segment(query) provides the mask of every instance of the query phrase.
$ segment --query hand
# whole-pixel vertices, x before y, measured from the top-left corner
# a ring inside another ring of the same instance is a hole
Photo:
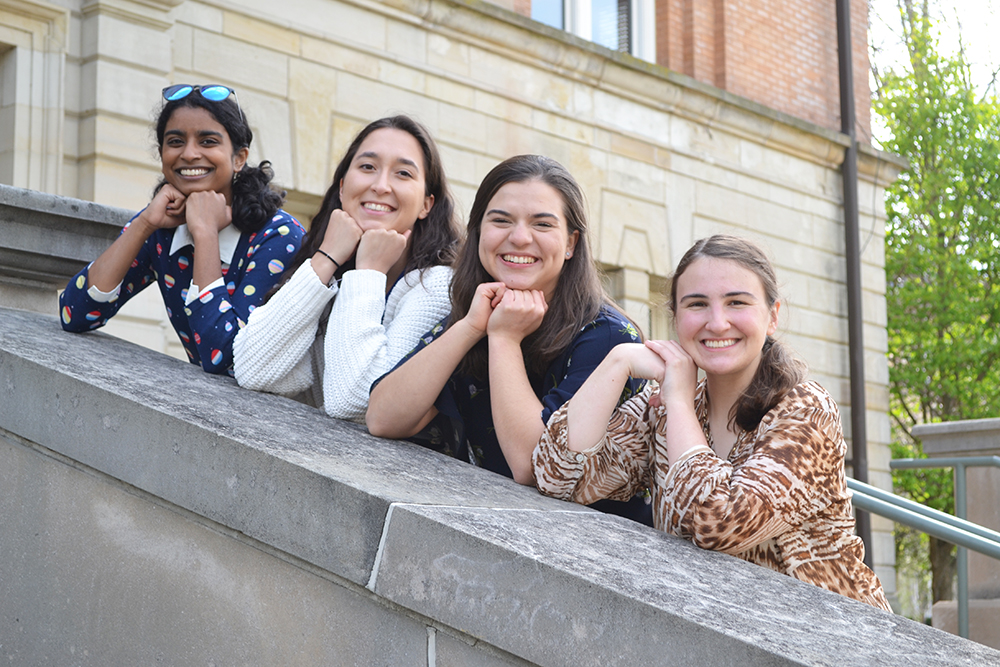
[[[214,191],[200,191],[189,194],[186,204],[186,216],[188,227],[196,246],[199,238],[213,236],[217,239],[220,231],[231,224],[232,214],[232,208],[228,206],[224,195]]]
[[[407,244],[411,234],[411,230],[407,230],[401,234],[393,230],[377,228],[368,230],[363,233],[357,248],[356,261],[356,269],[374,269],[387,275],[392,268],[406,252]]]
[[[615,346],[609,354],[621,355],[627,360],[628,376],[639,379],[652,380],[662,384],[666,370],[664,362],[660,355],[641,343],[626,343]]]
[[[185,207],[186,197],[170,184],[165,184],[156,194],[148,206],[141,212],[136,221],[147,226],[150,230],[174,228],[185,222]]]
[[[675,341],[663,341],[649,340],[644,344],[663,360],[665,370],[658,394],[651,397],[650,404],[656,406],[676,402],[688,405],[693,404],[694,397],[697,384],[697,367],[688,353]]]
[[[364,232],[352,216],[340,209],[336,209],[331,214],[320,248],[331,257],[343,266],[355,253]]]
[[[519,343],[525,338],[539,328],[547,310],[547,305],[543,293],[539,290],[514,290],[508,288],[502,295],[499,302],[494,307],[493,313],[489,318],[487,328],[487,334],[492,337],[506,337]]]
[[[468,312],[462,321],[466,323],[480,338],[486,335],[488,323],[495,308],[500,302],[507,289],[503,283],[481,283],[477,288]]]

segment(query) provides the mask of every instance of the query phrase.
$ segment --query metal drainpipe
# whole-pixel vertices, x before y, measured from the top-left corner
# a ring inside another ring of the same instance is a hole
[[[845,239],[846,279],[848,299],[852,454],[853,478],[868,484],[868,464],[867,451],[862,294],[858,197],[858,181],[855,101],[853,87],[853,63],[851,41],[850,0],[836,0],[838,50],[842,131],[850,140],[850,145],[846,148],[842,168]],[[865,544],[865,563],[872,568],[871,522],[869,512],[857,511],[857,532]]]

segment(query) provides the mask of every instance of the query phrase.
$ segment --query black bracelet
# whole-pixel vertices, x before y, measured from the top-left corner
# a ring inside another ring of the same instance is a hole
[[[336,270],[340,270],[342,268],[340,263],[334,259],[327,253],[320,248],[317,248],[317,252],[321,254],[331,261],[336,267]]]

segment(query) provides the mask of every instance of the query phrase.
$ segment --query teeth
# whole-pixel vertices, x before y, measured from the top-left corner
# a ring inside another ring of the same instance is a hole
[[[377,203],[373,203],[369,202],[362,205],[365,209],[374,211],[383,212],[388,212],[392,210],[390,206],[383,204]]]
[[[736,339],[726,339],[724,340],[707,340],[703,341],[706,346],[710,348],[721,348],[729,346],[736,343]]]
[[[524,256],[502,255],[502,259],[507,262],[511,263],[522,264],[532,264],[537,261],[535,258]]]
[[[181,176],[200,176],[208,173],[210,171],[206,168],[189,168],[185,169],[179,169]]]

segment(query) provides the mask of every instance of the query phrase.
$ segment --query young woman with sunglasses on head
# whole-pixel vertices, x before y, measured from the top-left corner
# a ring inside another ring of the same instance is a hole
[[[232,370],[232,344],[238,330],[278,279],[298,249],[305,232],[296,220],[280,209],[284,195],[269,186],[273,174],[267,161],[254,168],[246,165],[252,133],[232,90],[221,85],[195,86],[180,84],[163,89],[165,101],[155,126],[163,176],[148,207],[136,214],[109,249],[72,279],[60,299],[63,329],[79,332],[103,326],[127,300],[157,280],[169,317],[191,362],[214,374]]]
[[[780,304],[773,267],[760,249],[745,239],[721,235],[698,241],[681,260],[671,282],[670,303],[679,340],[622,346],[614,349],[567,405],[553,414],[534,454],[536,486],[545,494],[586,504],[600,498],[630,497],[636,488],[651,489],[655,528],[689,539],[702,548],[724,552],[889,611],[889,606],[877,576],[863,562],[864,544],[854,533],[854,519],[844,468],[846,450],[837,404],[819,384],[805,380],[806,368],[775,339]],[[617,396],[629,376],[659,381],[659,392],[652,386],[617,408]],[[699,368],[706,378],[698,382]]]
[[[639,332],[605,295],[589,249],[582,192],[573,178],[558,162],[541,156],[521,155],[502,162],[487,175],[478,190],[470,213],[467,238],[456,263],[450,319],[429,331],[411,355],[373,388],[366,419],[372,434],[403,439],[420,435],[421,442],[526,484],[532,484],[531,455],[549,413],[564,403],[615,345],[640,340]],[[649,512],[640,498],[632,507],[611,510],[642,521]]]
[[[452,258],[458,239],[452,200],[436,145],[426,129],[405,115],[374,120],[356,136],[335,170],[333,181],[282,287],[261,307],[255,311],[235,341],[235,377],[242,387],[292,396],[326,411],[332,417],[363,421],[372,382],[395,365],[418,342],[420,335],[448,313]]]

